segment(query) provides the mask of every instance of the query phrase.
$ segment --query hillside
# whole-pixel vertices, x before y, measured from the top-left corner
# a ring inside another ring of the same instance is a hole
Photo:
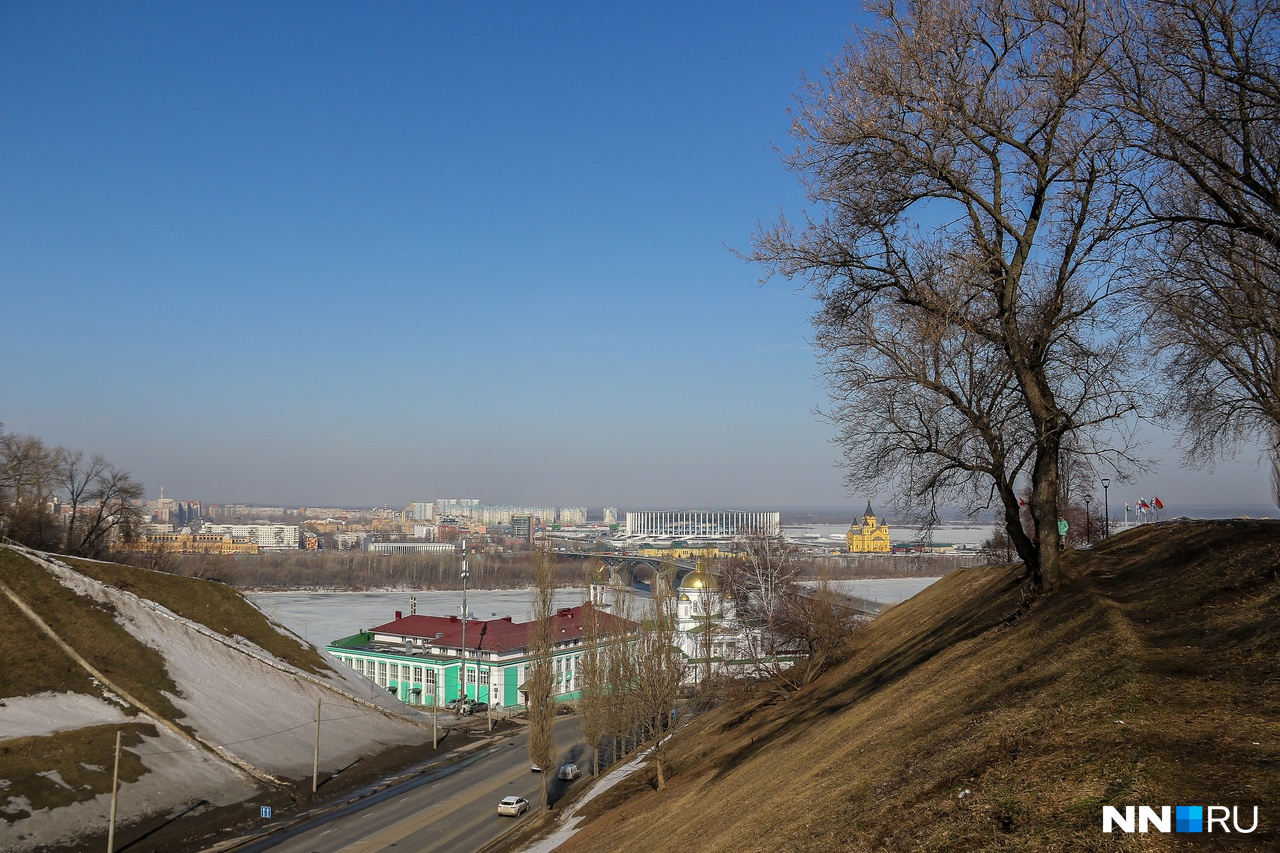
[[[412,718],[413,711],[287,632],[223,584],[93,561],[59,561],[31,551],[0,548],[0,741],[0,850],[20,850],[78,844],[77,839],[106,831],[115,734],[123,735],[117,826],[216,809],[254,797],[276,803],[281,792],[296,792],[301,779],[309,796],[317,701],[324,720],[320,769],[326,777],[364,757],[400,745],[431,743],[430,729]]]
[[[583,807],[589,821],[562,851],[614,851],[901,850],[1280,849],[1280,523],[1239,521],[1150,524],[1113,537],[1093,551],[1071,554],[1076,582],[1025,607],[1014,567],[983,567],[957,571],[885,614],[854,638],[846,661],[816,684],[784,700],[766,694],[701,715],[679,729],[667,789],[655,793],[648,778],[633,778]],[[1245,828],[1259,805],[1260,826],[1252,835],[1103,834],[1102,805],[1196,805],[1240,805]]]

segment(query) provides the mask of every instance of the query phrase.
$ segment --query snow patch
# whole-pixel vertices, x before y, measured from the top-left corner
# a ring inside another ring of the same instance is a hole
[[[12,738],[49,735],[61,731],[97,725],[124,723],[129,720],[119,707],[109,704],[100,697],[78,693],[57,693],[48,692],[29,696],[7,698],[4,707],[0,708],[0,740]],[[104,690],[110,698],[122,705],[124,701]]]
[[[71,786],[62,779],[59,771],[55,770],[51,770],[37,773],[35,775],[46,778],[58,786],[67,790],[71,790]]]
[[[9,813],[29,812],[31,808],[31,802],[26,796],[10,796],[4,805],[0,806],[0,812]],[[0,839],[4,838],[0,833]]]

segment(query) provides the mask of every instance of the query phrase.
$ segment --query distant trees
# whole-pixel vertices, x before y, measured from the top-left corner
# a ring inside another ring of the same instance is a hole
[[[133,540],[144,517],[138,504],[145,495],[145,488],[125,469],[116,467],[97,453],[86,459],[82,451],[48,446],[38,437],[6,433],[0,423],[0,533],[35,548],[85,556],[105,556],[116,539]],[[64,520],[54,514],[55,501],[59,503]]]

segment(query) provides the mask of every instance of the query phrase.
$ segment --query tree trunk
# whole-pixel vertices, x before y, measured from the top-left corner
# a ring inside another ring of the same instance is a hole
[[[1062,540],[1058,527],[1059,515],[1058,498],[1060,487],[1059,465],[1060,459],[1060,444],[1057,435],[1053,434],[1043,440],[1037,453],[1033,470],[1031,507],[1037,556],[1036,565],[1028,564],[1033,582],[1039,591],[1047,591],[1059,587],[1063,581],[1063,563]]]

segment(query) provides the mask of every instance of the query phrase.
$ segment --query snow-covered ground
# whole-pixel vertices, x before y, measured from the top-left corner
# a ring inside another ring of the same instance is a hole
[[[3,700],[3,709],[0,713],[0,739],[47,735],[54,732],[90,726],[129,722],[120,704],[114,704],[99,697],[82,694],[46,692],[32,696],[7,698]]]

